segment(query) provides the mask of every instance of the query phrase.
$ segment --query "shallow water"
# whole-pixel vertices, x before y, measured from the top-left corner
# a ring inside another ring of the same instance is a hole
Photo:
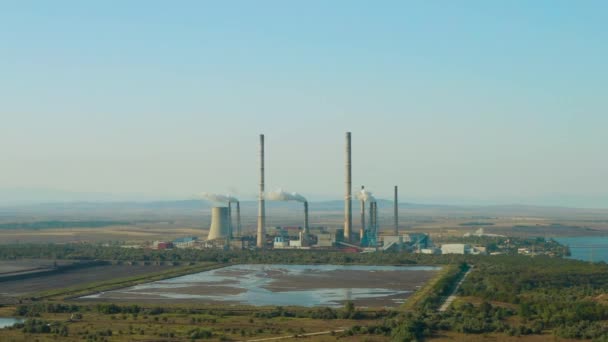
[[[396,306],[405,301],[412,291],[421,286],[432,277],[439,268],[426,266],[381,266],[329,265],[236,265],[228,267],[154,282],[84,297],[88,299],[143,300],[149,301],[158,300],[191,300],[230,304],[244,304],[260,306],[268,305],[325,306],[340,307],[347,299],[361,306]]]
[[[0,318],[0,329],[3,328],[9,327],[17,323],[20,323],[24,321],[22,319],[14,318]]]

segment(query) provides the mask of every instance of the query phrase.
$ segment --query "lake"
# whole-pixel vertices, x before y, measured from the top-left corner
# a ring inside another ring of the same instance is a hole
[[[227,305],[284,306],[303,306],[307,307],[320,306],[341,307],[347,301],[352,301],[356,306],[375,307],[395,307],[405,302],[412,292],[426,283],[441,268],[428,266],[376,266],[342,265],[252,265],[237,265],[139,285],[82,297],[81,300],[115,302],[119,301],[152,303],[161,301],[212,303]]]
[[[602,261],[608,262],[608,236],[594,236],[592,237],[563,237],[555,238],[553,239],[564,245],[570,246],[571,258],[586,261],[591,261],[595,262]]]

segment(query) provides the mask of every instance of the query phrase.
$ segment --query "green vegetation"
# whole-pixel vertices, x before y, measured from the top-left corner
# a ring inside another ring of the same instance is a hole
[[[506,254],[497,256],[465,255],[421,255],[385,252],[356,254],[320,251],[302,251],[138,250],[87,245],[21,245],[0,247],[0,258],[13,259],[38,255],[77,260],[111,260],[115,262],[146,262],[169,261],[194,265],[180,268],[175,272],[194,272],[196,267],[217,267],[218,263],[255,263],[409,265],[414,264],[443,265],[443,270],[398,310],[363,310],[348,303],[341,309],[321,308],[266,307],[262,308],[183,304],[150,307],[133,305],[102,304],[96,305],[41,301],[15,307],[15,314],[32,319],[27,330],[11,329],[11,334],[30,334],[62,336],[61,322],[74,317],[65,333],[70,338],[103,340],[112,335],[112,340],[155,339],[188,339],[237,340],[302,334],[310,332],[345,330],[334,334],[336,338],[356,338],[372,334],[374,339],[403,341],[422,340],[448,332],[452,334],[497,334],[501,336],[516,336],[537,335],[605,341],[608,334],[608,265],[600,263],[593,264],[556,257],[540,256],[532,257]],[[93,284],[48,295],[58,298],[95,289],[128,286],[144,279],[123,279],[118,282]],[[444,312],[437,311],[470,265],[475,266],[458,291],[459,298]],[[508,238],[519,246],[527,244],[562,247],[552,241]],[[53,322],[59,322],[56,329],[49,332],[37,333],[42,327],[39,321],[51,322],[46,325],[54,328]],[[167,277],[168,272],[153,277]]]
[[[608,320],[608,306],[598,303],[596,299],[608,292],[608,266],[603,263],[597,264],[543,257],[532,258],[524,263],[514,258],[501,257],[493,262],[489,260],[479,264],[479,270],[473,273],[460,289],[464,296],[474,296],[485,300],[503,302],[517,305],[516,313],[526,327],[539,327],[539,329],[553,329],[558,336],[572,338],[596,338],[608,334],[608,328],[603,321]]]
[[[330,330],[340,326],[356,326],[358,333],[380,333],[382,326],[374,323],[395,317],[396,312],[385,310],[359,310],[347,302],[342,309],[287,307],[265,307],[259,308],[218,306],[201,308],[190,306],[143,307],[138,305],[88,304],[33,303],[18,306],[13,314],[28,317],[25,323],[45,330],[39,334],[38,330],[23,330],[21,326],[0,330],[0,339],[12,336],[30,337],[41,341],[52,340],[102,340],[121,341],[144,340],[164,340],[171,338],[178,340],[206,339],[219,340],[237,340],[288,335],[295,335],[318,331],[320,329]],[[48,330],[42,326],[58,328]],[[61,328],[69,325],[69,330]]]
[[[68,329],[66,325],[58,322],[51,322],[43,320],[35,319],[28,319],[23,323],[19,323],[14,326],[14,329],[21,329],[23,333],[36,334],[52,334],[63,337],[68,336]]]
[[[567,247],[560,244],[556,241],[552,239],[546,239],[542,237],[530,238],[507,237],[495,236],[455,236],[445,237],[435,240],[435,242],[448,243],[463,243],[471,245],[487,247],[487,253],[500,252],[505,254],[514,255],[518,254],[518,248],[528,249],[531,254],[542,254],[554,256],[565,256],[569,255],[569,251]]]
[[[13,260],[25,258],[43,259],[84,260],[105,260],[115,262],[171,263],[175,264],[205,262],[232,263],[248,263],[269,264],[273,263],[290,264],[358,264],[381,265],[422,264],[445,264],[452,263],[456,260],[462,260],[463,256],[452,255],[446,256],[384,252],[355,254],[336,251],[299,250],[266,250],[262,251],[248,250],[235,250],[227,251],[216,249],[199,250],[195,249],[182,249],[160,250],[126,248],[87,244],[66,244],[62,245],[50,244],[45,245],[33,244],[13,244],[0,246],[0,260]]]
[[[406,301],[404,308],[409,311],[418,310],[430,310],[435,309],[441,304],[443,299],[453,291],[454,287],[463,274],[468,270],[469,266],[463,263],[459,265],[450,265],[446,266],[432,279],[422,288]]]

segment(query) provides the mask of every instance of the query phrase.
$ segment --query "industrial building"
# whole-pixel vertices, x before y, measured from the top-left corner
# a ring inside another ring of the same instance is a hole
[[[441,249],[442,254],[486,254],[486,247],[480,247],[472,246],[468,244],[454,243],[456,244],[442,244]]]

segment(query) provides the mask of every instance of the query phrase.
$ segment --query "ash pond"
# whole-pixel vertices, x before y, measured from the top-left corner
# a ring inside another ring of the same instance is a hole
[[[204,272],[129,287],[82,297],[81,300],[140,302],[191,302],[231,305],[246,305],[263,306],[270,305],[314,307],[319,306],[340,307],[347,301],[352,301],[356,306],[373,307],[394,307],[401,304],[417,289],[423,285],[436,274],[440,267],[424,266],[370,266],[348,265],[261,265],[236,265]]]

